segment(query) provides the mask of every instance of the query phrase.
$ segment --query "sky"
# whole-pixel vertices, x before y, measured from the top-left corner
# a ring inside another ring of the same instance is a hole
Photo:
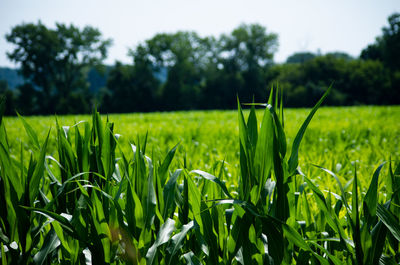
[[[394,12],[400,12],[400,0],[240,0],[132,0],[0,0],[0,66],[15,67],[19,66],[8,60],[5,52],[10,52],[14,47],[5,40],[5,35],[10,32],[12,27],[24,23],[37,23],[39,20],[49,28],[54,28],[56,22],[75,25],[81,28],[88,25],[98,28],[105,38],[112,38],[113,44],[109,50],[105,63],[114,64],[116,60],[126,63],[132,63],[132,58],[127,55],[128,49],[134,47],[158,33],[173,33],[179,30],[196,31],[201,36],[219,36],[223,33],[229,33],[242,23],[257,23],[266,27],[267,31],[277,33],[279,37],[279,48],[274,58],[276,62],[284,62],[288,56],[296,52],[307,51],[323,53],[337,51],[345,52],[353,56],[358,56],[363,48],[374,42],[375,38],[381,34],[381,28],[387,25],[387,17]]]

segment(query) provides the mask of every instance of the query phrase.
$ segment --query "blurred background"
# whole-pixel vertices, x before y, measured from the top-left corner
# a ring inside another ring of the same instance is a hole
[[[236,95],[244,102],[264,102],[271,87],[279,87],[283,92],[285,105],[289,107],[308,107],[313,105],[332,82],[334,89],[326,104],[333,105],[394,105],[400,103],[400,5],[398,0],[373,1],[369,0],[340,1],[295,0],[271,1],[185,1],[181,0],[161,1],[63,1],[1,0],[0,8],[0,93],[7,98],[6,115],[15,115],[16,111],[24,115],[68,114],[87,113],[95,106],[103,113],[119,113],[207,109],[231,109],[236,107]]]

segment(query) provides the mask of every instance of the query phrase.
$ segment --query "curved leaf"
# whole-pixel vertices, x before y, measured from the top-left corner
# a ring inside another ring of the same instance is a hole
[[[60,245],[60,241],[57,236],[57,235],[54,230],[55,229],[51,229],[49,233],[47,233],[42,246],[38,253],[36,253],[33,259],[36,264],[42,265],[45,261],[48,255],[53,251]]]
[[[289,171],[290,175],[294,174],[296,169],[298,165],[298,153],[301,141],[308,126],[315,113],[330,92],[332,87],[332,83],[328,89],[323,95],[313,108],[304,122],[296,135],[296,136],[293,142],[291,154],[289,160],[288,159]]]

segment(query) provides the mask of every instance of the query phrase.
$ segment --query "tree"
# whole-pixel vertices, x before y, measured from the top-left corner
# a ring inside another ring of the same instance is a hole
[[[365,60],[369,59],[382,61],[386,66],[392,69],[396,70],[400,70],[400,13],[393,13],[388,19],[389,26],[383,27],[382,32],[382,36],[377,37],[375,43],[370,45],[362,51],[360,57]]]
[[[136,69],[139,70],[139,64],[148,69],[147,65],[152,63],[154,66],[154,72],[162,71],[162,69],[167,69],[167,75],[165,83],[162,85],[160,93],[162,100],[160,103],[163,108],[167,110],[188,109],[194,109],[198,107],[202,82],[204,77],[205,66],[209,60],[210,54],[207,44],[208,38],[200,38],[195,32],[178,32],[174,34],[158,34],[151,39],[146,41],[142,46],[138,47],[144,51],[147,50],[147,57],[138,49],[130,54],[134,56]]]
[[[221,48],[221,64],[228,77],[229,75],[231,80],[230,84],[243,84],[243,86],[236,86],[235,91],[230,91],[230,93],[239,95],[242,100],[247,101],[251,101],[253,96],[259,101],[266,98],[267,85],[265,79],[265,75],[268,69],[272,65],[274,53],[278,50],[278,36],[274,33],[267,33],[266,28],[258,24],[241,24],[238,28],[234,29],[230,35],[222,35],[219,41]]]
[[[382,28],[382,35],[377,37],[375,43],[368,45],[361,53],[360,58],[366,61],[365,65],[369,66],[369,69],[375,69],[369,73],[373,75],[368,75],[364,81],[368,81],[369,84],[375,84],[375,90],[370,93],[369,101],[371,101],[371,95],[379,95],[379,99],[378,104],[399,104],[400,92],[400,13],[394,13],[388,17],[388,26]],[[381,62],[385,70],[376,63],[368,62],[368,60],[373,60]],[[382,84],[379,87],[376,82],[378,73],[383,77],[378,79]],[[381,82],[383,78],[385,82]]]
[[[124,65],[120,62],[116,62],[115,66],[111,69],[107,81],[107,90],[103,91],[101,111],[105,112],[120,113],[125,113],[134,111],[136,106],[134,99],[135,99],[135,89],[133,86],[133,66],[129,65]]]
[[[43,113],[53,113],[56,111],[60,113],[73,112],[87,112],[90,107],[89,100],[88,85],[85,79],[87,71],[93,66],[101,63],[106,56],[107,50],[112,41],[101,39],[101,34],[97,29],[87,26],[81,30],[73,25],[57,24],[55,29],[49,29],[39,21],[36,25],[32,23],[15,26],[6,37],[7,41],[17,46],[12,52],[7,54],[10,60],[19,63],[22,76],[29,82],[39,89],[41,94],[39,102]]]
[[[26,83],[17,87],[18,95],[17,99],[16,100],[16,108],[20,114],[27,115],[33,115],[42,114],[41,111],[40,106],[39,108],[41,98],[40,98],[42,94],[34,88],[32,84],[30,83]]]
[[[356,104],[360,103],[365,104],[373,104],[377,105],[386,104],[398,104],[400,97],[396,97],[395,91],[391,85],[390,72],[388,68],[384,66],[382,62],[374,60],[354,60],[348,64],[348,81],[349,85],[345,93],[349,95],[348,98],[353,100],[352,104]]]
[[[326,56],[330,56],[337,59],[342,59],[346,61],[351,61],[355,59],[350,55],[349,54],[344,52],[337,51],[335,52],[330,52],[326,54]]]
[[[391,68],[396,70],[400,70],[400,13],[395,13],[388,17],[389,26],[383,28],[383,34],[382,38],[383,44],[383,58],[387,65]]]
[[[5,97],[6,101],[5,108],[5,115],[15,115],[15,95],[13,92],[9,87],[7,81],[3,80],[0,80],[0,98],[3,97]]]
[[[316,57],[317,56],[313,53],[309,52],[297,52],[287,58],[286,63],[304,63]]]
[[[159,70],[155,68],[150,59],[148,55],[148,51],[145,46],[139,45],[135,51],[130,54],[134,59],[133,75],[133,79],[136,90],[136,96],[135,94],[138,110],[146,112],[150,111],[159,110],[159,90],[160,82],[155,76],[156,73],[159,73]]]

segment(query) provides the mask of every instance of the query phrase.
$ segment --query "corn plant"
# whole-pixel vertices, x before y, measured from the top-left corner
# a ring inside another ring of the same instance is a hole
[[[387,175],[382,177],[384,164],[379,165],[372,177],[368,188],[363,190],[355,170],[354,179],[343,185],[340,177],[328,169],[316,166],[325,179],[334,178],[338,188],[333,191],[322,189],[298,167],[300,145],[308,125],[329,92],[330,87],[307,117],[290,146],[286,138],[282,94],[272,90],[267,104],[252,103],[247,122],[238,99],[239,145],[240,172],[237,185],[226,186],[225,160],[214,164],[211,172],[190,169],[185,158],[176,161],[177,144],[160,160],[147,146],[147,134],[129,143],[129,152],[121,145],[120,136],[114,132],[114,125],[107,117],[104,122],[98,112],[94,110],[91,122],[79,122],[72,126],[60,126],[56,117],[55,151],[48,147],[52,136],[50,129],[43,142],[24,117],[19,117],[29,141],[21,144],[18,154],[12,154],[2,115],[4,111],[4,99],[0,103],[0,250],[2,264],[396,264],[400,262],[399,192],[400,182],[400,166],[388,161]],[[257,120],[255,108],[257,104],[266,108],[260,126]],[[379,178],[384,179],[386,186],[380,187]],[[380,188],[385,190],[385,195],[379,193]]]

